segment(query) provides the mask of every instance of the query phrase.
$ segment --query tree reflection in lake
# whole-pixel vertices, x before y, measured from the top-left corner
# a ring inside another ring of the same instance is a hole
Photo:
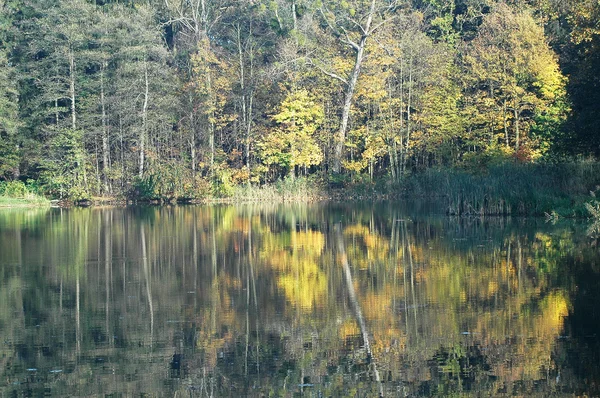
[[[197,207],[147,207],[103,209],[3,210],[0,214],[0,327],[1,395],[184,394],[193,396],[250,395],[368,396],[529,395],[600,394],[599,294],[600,256],[585,234],[586,226],[573,223],[551,225],[539,220],[507,219],[456,219],[428,216],[401,203],[378,205],[264,205]]]

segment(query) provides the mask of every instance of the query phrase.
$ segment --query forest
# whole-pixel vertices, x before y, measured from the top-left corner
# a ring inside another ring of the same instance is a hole
[[[233,196],[242,186],[245,190],[277,184],[297,187],[298,182],[335,187],[381,182],[377,189],[399,190],[410,177],[445,170],[456,170],[469,175],[493,174],[502,166],[506,176],[547,175],[550,186],[557,170],[568,180],[582,163],[590,175],[597,175],[596,157],[600,155],[600,124],[596,121],[600,106],[600,4],[594,0],[49,0],[0,0],[0,195],[11,187],[53,198],[80,200],[98,197],[177,200]],[[581,191],[587,194],[600,180],[586,179]]]

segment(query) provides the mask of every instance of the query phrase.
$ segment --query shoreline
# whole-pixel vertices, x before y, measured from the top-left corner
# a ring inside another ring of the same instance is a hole
[[[82,201],[72,201],[64,200],[8,198],[0,197],[0,210],[9,209],[60,208],[64,209],[75,208],[92,208],[150,206],[199,206],[222,205],[273,204],[300,204],[323,203],[360,202],[396,202],[409,201],[438,202],[441,208],[446,208],[445,215],[449,217],[470,218],[509,217],[522,217],[545,218],[550,221],[560,219],[589,219],[594,217],[573,211],[571,214],[559,213],[554,210],[527,214],[517,212],[513,213],[488,213],[482,210],[478,211],[470,205],[470,210],[456,213],[452,206],[452,198],[447,195],[432,196],[380,193],[356,195],[354,190],[336,190],[328,195],[308,195],[256,198],[242,198],[238,197],[222,198],[211,197],[202,199],[182,200],[130,200],[106,197]],[[573,209],[588,202],[580,195],[574,195],[566,198],[573,203]]]
[[[411,174],[397,181],[385,178],[370,180],[347,180],[344,184],[321,179],[299,178],[295,180],[282,180],[262,186],[252,185],[237,186],[226,195],[209,196],[207,192],[197,192],[199,197],[175,197],[175,192],[153,192],[145,197],[129,198],[123,196],[95,196],[82,200],[49,200],[33,194],[29,197],[13,198],[0,195],[0,208],[35,207],[87,207],[147,205],[198,205],[264,203],[358,202],[365,201],[375,202],[408,200],[437,203],[441,212],[449,216],[487,217],[492,216],[527,216],[546,217],[550,219],[566,218],[583,219],[597,217],[588,210],[600,205],[600,163],[575,163],[531,165],[503,164],[477,172],[455,169],[429,169],[423,172]]]
[[[23,208],[38,208],[51,207],[51,201],[45,198],[36,198],[34,199],[22,198],[0,197],[0,209]]]

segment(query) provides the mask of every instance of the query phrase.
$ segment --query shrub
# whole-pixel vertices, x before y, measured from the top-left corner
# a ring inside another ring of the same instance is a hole
[[[15,181],[10,181],[0,182],[0,196],[4,196],[14,198],[23,198],[27,197],[30,193],[25,184],[21,181],[17,180]]]

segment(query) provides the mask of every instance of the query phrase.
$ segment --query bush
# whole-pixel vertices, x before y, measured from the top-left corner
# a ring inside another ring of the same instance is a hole
[[[132,183],[131,192],[131,197],[135,199],[144,200],[152,200],[157,198],[156,185],[157,187],[157,178],[153,175],[149,175],[142,177],[135,177]]]
[[[184,169],[175,165],[169,165],[162,168],[160,173],[146,175],[142,177],[135,177],[133,181],[129,196],[133,199],[146,201],[151,200],[169,201],[180,200],[188,200],[201,199],[206,197],[210,194],[211,186],[209,181],[199,175],[193,176],[192,171]]]
[[[15,198],[24,198],[31,194],[30,193],[27,188],[25,184],[21,181],[17,180],[18,181],[8,181],[0,182],[0,196]]]

